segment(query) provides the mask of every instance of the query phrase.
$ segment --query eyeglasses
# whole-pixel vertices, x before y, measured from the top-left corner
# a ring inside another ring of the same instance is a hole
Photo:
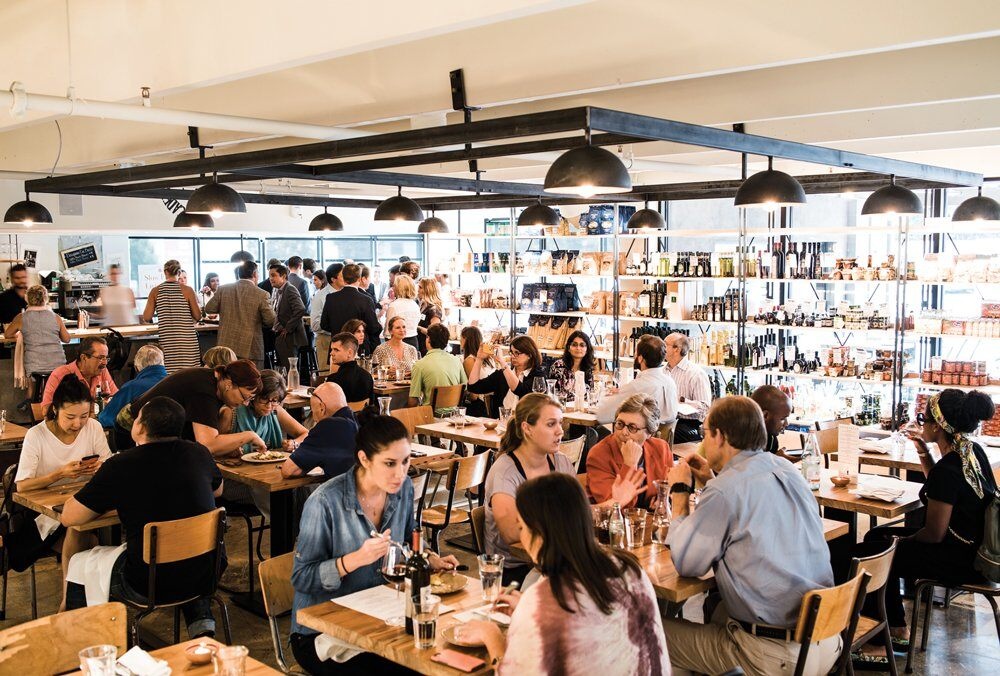
[[[254,398],[256,393],[252,391],[248,394],[245,392],[245,388],[239,387],[238,386],[237,390],[242,400],[244,405],[249,404]]]
[[[629,433],[634,434],[646,428],[641,428],[633,424],[627,424],[620,420],[616,420],[614,424],[614,429],[618,431],[622,430],[627,429]]]
[[[272,405],[278,405],[282,403],[283,399],[279,398],[275,398],[263,399],[255,398],[256,401],[263,404]]]
[[[515,349],[511,348],[509,351],[511,357],[516,357],[525,354]]]
[[[109,360],[109,356],[101,356],[95,355],[91,353],[82,353],[86,356],[99,362],[103,363],[107,363]]]
[[[576,341],[570,344],[570,347],[586,348],[587,344],[582,342]]]

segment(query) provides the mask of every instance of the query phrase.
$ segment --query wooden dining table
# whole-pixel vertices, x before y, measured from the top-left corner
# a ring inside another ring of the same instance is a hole
[[[79,491],[88,482],[89,476],[82,480],[24,492],[15,491],[11,494],[14,502],[38,513],[59,521],[65,503]],[[111,511],[85,524],[72,527],[80,531],[90,531],[121,524],[116,511]]]
[[[487,430],[478,419],[472,424],[466,424],[461,430],[447,421],[438,421],[431,423],[418,425],[414,428],[417,434],[425,434],[432,437],[450,440],[455,442],[480,446],[492,449],[499,449],[501,436],[496,429]]]
[[[340,605],[334,600],[299,610],[295,619],[302,625],[355,645],[362,649],[423,674],[434,676],[455,676],[462,673],[485,674],[492,672],[488,665],[490,660],[485,648],[471,648],[449,645],[442,636],[444,630],[459,623],[454,614],[482,606],[486,603],[482,598],[482,590],[478,577],[470,577],[464,589],[441,597],[443,603],[456,609],[438,617],[437,636],[434,648],[425,650],[416,649],[413,636],[406,634],[403,628],[387,626],[383,620]],[[432,656],[445,648],[468,654],[483,660],[484,666],[471,672],[464,672],[432,660]]]
[[[215,672],[212,663],[197,666],[190,663],[184,653],[189,646],[204,643],[219,648],[224,647],[222,643],[206,637],[193,639],[180,643],[149,651],[150,655],[158,659],[166,661],[172,674],[181,674],[185,676],[212,676]],[[244,676],[264,676],[283,673],[264,664],[253,657],[248,655],[245,662]],[[82,672],[71,672],[76,675]]]
[[[563,411],[563,422],[588,427],[594,427],[599,425],[596,414],[585,411],[573,410],[575,411]]]
[[[885,454],[868,451],[858,454],[858,472],[865,465],[889,468],[895,476],[904,471],[907,481],[921,482],[923,478],[923,469],[916,451],[911,444],[908,444],[901,456],[895,458],[890,454]],[[983,449],[989,461],[994,477],[1000,480],[1000,448],[984,446]],[[931,449],[931,456],[937,461],[940,454]]]
[[[0,435],[0,445],[5,446],[19,444],[23,442],[29,428],[9,422],[5,422],[3,431]]]

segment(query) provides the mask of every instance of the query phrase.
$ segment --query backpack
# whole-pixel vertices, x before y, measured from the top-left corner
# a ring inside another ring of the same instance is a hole
[[[994,490],[992,499],[987,506],[984,516],[984,533],[982,542],[976,554],[973,565],[974,569],[981,573],[986,579],[994,583],[1000,583],[1000,491]],[[980,475],[980,479],[986,487],[985,479]]]

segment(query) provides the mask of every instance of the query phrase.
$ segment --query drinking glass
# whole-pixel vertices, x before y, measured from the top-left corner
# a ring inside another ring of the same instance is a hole
[[[310,377],[310,386],[313,388],[317,387],[323,382],[323,378],[318,371],[312,371]]]
[[[283,381],[287,382],[287,378],[288,372],[286,367],[282,366],[281,365],[278,369],[279,376],[280,374],[281,376]]]
[[[404,377],[404,369],[400,367],[395,367],[395,381],[398,382],[402,381]]]
[[[117,648],[113,645],[95,645],[82,650],[78,653],[82,673],[88,676],[115,676],[115,665],[117,657]]]
[[[4,409],[0,411],[0,437],[4,434],[7,421],[7,411]]]
[[[379,405],[379,415],[389,415],[392,398],[388,396],[382,396],[377,398]]]
[[[244,676],[245,672],[245,663],[249,652],[247,647],[241,645],[221,646],[213,656],[214,674],[217,676]]]
[[[545,378],[540,376],[536,376],[533,380],[532,388],[533,392],[540,393],[545,393],[547,387]]]
[[[505,432],[513,412],[512,408],[503,407],[499,407],[499,421],[497,429],[497,434],[503,435]]]
[[[496,554],[492,555],[488,554],[484,554],[477,557],[480,578],[482,589],[482,596],[483,600],[491,603],[495,602],[500,592],[505,559],[503,555]]]
[[[451,416],[457,431],[463,430],[466,423],[466,407],[456,407]]]
[[[598,542],[606,545],[610,543],[608,528],[608,516],[609,508],[594,504],[591,508],[595,532]]]
[[[652,529],[651,538],[653,542],[665,546],[666,544],[672,514],[671,511],[672,506],[669,491],[670,481],[662,480],[653,481],[654,486],[657,491],[657,503],[652,516]]]
[[[426,650],[434,647],[436,642],[436,626],[440,608],[440,597],[435,595],[427,595],[422,598],[414,601],[413,616],[415,649]]]
[[[386,580],[393,584],[397,592],[397,602],[400,598],[401,587],[406,577],[406,562],[407,558],[406,551],[400,543],[392,542],[382,560],[381,573]],[[389,617],[385,622],[388,626],[399,627],[405,626],[403,615]]]
[[[630,548],[639,548],[645,544],[645,535],[648,513],[645,509],[637,508],[625,509],[626,527],[630,529],[631,537],[626,541],[630,543]]]
[[[556,388],[557,380],[555,379],[546,379],[546,383],[547,387],[546,392],[551,396],[557,398]]]

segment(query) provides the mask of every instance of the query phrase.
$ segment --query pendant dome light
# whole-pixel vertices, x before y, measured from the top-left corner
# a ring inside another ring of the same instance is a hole
[[[590,145],[589,130],[586,145],[569,150],[562,155],[549,167],[544,180],[544,187],[547,192],[562,194],[578,195],[587,198],[597,195],[627,192],[632,189],[632,183],[626,167],[616,155],[602,148]]]
[[[875,191],[864,202],[861,213],[863,215],[893,214],[906,215],[921,215],[923,211],[922,203],[919,197],[912,191],[901,186],[895,185],[895,177],[893,174],[890,178],[890,184]]]
[[[246,204],[242,197],[233,189],[217,182],[217,174],[213,174],[213,181],[195,190],[187,201],[186,212],[192,214],[210,214],[214,219],[230,213],[246,213]]]
[[[374,221],[390,221],[419,223],[424,220],[424,213],[417,203],[401,194],[401,187],[399,187],[397,196],[390,197],[383,201],[377,208],[374,215]]]
[[[773,158],[768,156],[768,170],[756,173],[745,180],[737,190],[734,202],[738,208],[758,207],[773,208],[806,205],[806,196],[804,190],[799,182],[789,174],[773,169]]]
[[[190,213],[185,210],[179,213],[173,224],[173,228],[186,228],[190,229],[205,228],[214,228],[215,224],[213,218],[207,214],[197,213]]]
[[[656,210],[649,208],[649,201],[646,199],[644,208],[637,211],[630,217],[626,225],[626,229],[637,229],[641,230],[648,229],[653,229],[657,230],[666,228],[666,224],[662,215]]]
[[[525,208],[519,215],[517,221],[517,226],[558,226],[561,222],[561,217],[556,210],[541,203],[541,198],[539,198],[538,203]]]
[[[3,219],[5,224],[17,224],[29,227],[37,223],[46,224],[51,224],[53,221],[51,214],[45,206],[37,202],[30,200],[30,196],[26,193],[24,200],[15,203],[8,208]]]
[[[952,218],[952,222],[981,221],[1000,221],[1000,203],[993,199],[982,195],[982,188],[980,187],[978,191],[978,195],[965,200],[958,206]]]
[[[448,233],[449,229],[448,224],[442,219],[435,216],[432,210],[432,215],[424,220],[418,225],[417,232],[418,234],[429,233]]]
[[[344,231],[344,226],[340,218],[333,214],[328,213],[328,208],[324,205],[324,212],[318,215],[311,220],[308,229],[309,232],[325,231]]]

